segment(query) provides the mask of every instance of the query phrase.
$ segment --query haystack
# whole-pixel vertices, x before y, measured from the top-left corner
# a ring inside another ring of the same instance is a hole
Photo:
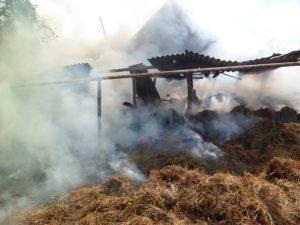
[[[297,192],[288,192],[288,186],[284,188],[263,178],[263,176],[256,177],[248,173],[242,176],[234,176],[230,174],[221,173],[213,175],[208,175],[198,170],[189,170],[176,166],[170,166],[160,170],[152,170],[149,180],[134,193],[129,193],[122,196],[113,196],[106,193],[102,184],[92,188],[86,188],[72,192],[65,203],[42,209],[37,209],[27,213],[19,222],[23,224],[49,225],[80,224],[98,225],[103,224],[227,224],[299,224],[300,220],[299,213],[300,187],[295,185]]]

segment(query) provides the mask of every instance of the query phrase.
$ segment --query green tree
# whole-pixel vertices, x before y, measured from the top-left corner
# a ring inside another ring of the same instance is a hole
[[[53,30],[46,25],[38,16],[36,11],[36,7],[28,0],[0,0],[0,39],[2,39],[4,35],[14,31],[20,26],[24,27],[26,29],[39,29],[43,31],[46,38],[52,38],[55,36]]]

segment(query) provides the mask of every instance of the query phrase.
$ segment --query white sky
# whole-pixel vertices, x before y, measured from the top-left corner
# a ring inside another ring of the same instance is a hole
[[[217,39],[217,43],[212,51],[218,57],[239,58],[250,58],[263,55],[267,55],[274,52],[286,52],[300,48],[300,0],[209,0],[177,0],[194,22],[197,27],[204,29]],[[38,12],[56,32],[60,38],[71,37],[75,39],[80,39],[87,40],[104,38],[103,37],[99,16],[103,19],[108,36],[115,36],[122,32],[126,32],[133,35],[167,0],[52,0],[32,0],[32,2],[38,6]]]
[[[48,22],[51,25],[57,30],[60,35],[67,35],[76,34],[90,38],[102,36],[102,30],[99,18],[101,16],[108,34],[112,34],[116,33],[121,29],[128,29],[132,32],[142,26],[145,21],[162,6],[165,0],[153,0],[149,1],[135,0],[83,0],[32,0],[32,2],[38,6],[38,11]]]

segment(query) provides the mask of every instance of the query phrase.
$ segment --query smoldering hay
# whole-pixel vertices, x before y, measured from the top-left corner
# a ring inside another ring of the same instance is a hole
[[[121,144],[128,147],[135,145],[137,141],[143,141],[148,139],[159,140],[161,125],[149,116],[149,111],[141,110],[143,120],[147,121],[138,133],[129,128],[135,118],[123,115],[121,100],[128,100],[130,95],[127,82],[113,84],[109,82],[104,83],[103,90],[106,94],[103,100],[104,107],[103,118],[103,137],[100,143],[97,141],[95,84],[89,85],[89,93],[78,92],[76,88],[65,86],[35,87],[15,88],[15,84],[26,83],[43,80],[56,79],[66,76],[61,67],[72,62],[63,52],[73,52],[76,63],[78,50],[68,49],[67,44],[63,50],[53,40],[43,41],[40,29],[30,30],[19,24],[16,30],[6,35],[1,43],[1,62],[0,66],[1,76],[1,121],[1,212],[1,219],[3,219],[18,207],[28,206],[45,199],[50,195],[61,193],[85,183],[89,180],[99,180],[117,172],[140,181],[144,181],[145,177],[134,164],[129,162],[125,153],[115,151],[115,144]],[[109,53],[106,59],[114,60],[114,54]],[[187,133],[189,129],[184,129],[182,134]],[[201,156],[201,152],[197,153]]]
[[[89,180],[99,180],[118,171],[123,174],[138,180],[145,180],[144,176],[139,172],[133,164],[128,162],[126,154],[115,152],[115,144],[113,135],[103,138],[104,142],[98,142],[96,122],[96,97],[92,95],[94,86],[90,86],[90,93],[79,92],[77,88],[66,86],[36,87],[14,88],[15,81],[27,82],[33,80],[50,79],[56,79],[65,75],[64,71],[59,69],[52,70],[60,64],[62,60],[55,50],[50,47],[31,32],[22,29],[22,32],[10,35],[7,40],[1,43],[1,49],[6,53],[1,55],[1,96],[3,100],[0,105],[1,109],[1,184],[1,220],[17,208],[27,206],[46,199],[49,195],[58,194],[85,183]],[[119,135],[124,137],[128,128],[130,121],[124,120],[122,125],[120,118],[120,125],[124,126],[124,130],[119,131]],[[114,98],[118,96],[108,96],[108,102],[115,102]],[[128,137],[127,141],[138,136],[137,132]],[[108,109],[119,110],[113,105],[109,105]],[[111,132],[117,128],[112,126]],[[114,121],[118,117],[111,117]]]
[[[107,166],[107,158],[103,156],[104,152],[97,146],[96,110],[95,99],[91,94],[73,91],[77,89],[63,86],[15,88],[15,83],[23,83],[50,79],[54,80],[66,76],[61,67],[69,64],[71,60],[76,60],[76,52],[73,59],[67,58],[52,40],[43,40],[43,34],[41,30],[33,28],[29,29],[21,23],[16,25],[15,29],[4,36],[0,43],[1,55],[0,71],[1,79],[1,102],[0,106],[1,140],[0,148],[1,152],[1,166],[0,197],[1,201],[0,220],[4,219],[10,212],[18,207],[28,206],[44,199],[51,194],[62,193],[69,189],[79,185],[90,179],[101,179],[102,172],[120,170],[133,174],[138,173],[130,163],[126,163],[126,157],[121,157],[113,153],[114,149],[113,143],[108,139],[105,148],[107,153],[111,158],[109,162],[115,165],[118,161],[118,166]],[[74,84],[78,87],[83,84]]]
[[[88,44],[84,39],[74,40],[77,32],[81,32],[80,28],[73,25],[73,32],[75,26],[78,31],[69,36],[67,31],[52,42],[41,42],[38,31],[27,30],[20,27],[18,31],[5,39],[1,46],[1,61],[0,65],[1,81],[0,121],[1,125],[1,166],[1,198],[4,202],[0,215],[3,219],[17,206],[27,206],[46,197],[50,194],[61,193],[84,183],[88,180],[99,180],[117,172],[137,180],[144,181],[146,177],[133,163],[129,162],[127,154],[115,150],[115,144],[119,144],[129,147],[134,146],[138,141],[152,140],[159,143],[161,125],[151,118],[148,111],[143,111],[143,120],[148,121],[140,132],[134,132],[129,125],[135,120],[132,116],[124,114],[121,103],[131,98],[131,94],[128,88],[130,81],[104,82],[103,92],[107,94],[103,100],[104,107],[103,118],[103,138],[101,143],[102,149],[97,145],[96,126],[95,85],[90,84],[90,94],[82,95],[65,86],[21,89],[13,89],[12,85],[16,82],[25,82],[50,78],[54,80],[64,75],[62,71],[53,72],[44,72],[83,60],[90,62],[96,70],[115,66],[127,66],[138,61],[136,56],[128,55],[128,44],[133,36],[129,29],[121,30],[114,34],[108,33],[106,40],[100,39],[92,40],[92,45]],[[262,89],[256,84],[253,89],[252,83],[260,82],[260,78],[248,77],[242,83],[223,81],[205,81],[195,85],[201,91],[199,96],[204,97],[215,94],[221,90],[230,94],[243,95],[253,107],[260,106],[261,102],[256,100]],[[266,96],[272,95],[277,89],[272,86],[275,81],[284,91],[292,106],[297,106],[297,102],[298,90],[294,79],[288,80],[286,74],[290,71],[282,70],[282,76],[273,76],[266,82],[263,90]],[[213,37],[217,42],[209,48],[204,48],[206,53],[213,54],[222,54],[229,51],[220,48],[222,41]],[[175,89],[166,87],[164,81],[159,82],[157,87],[166,94]],[[215,159],[223,153],[213,145]],[[149,53],[146,42],[146,50],[138,56],[144,59]],[[230,56],[241,57],[245,52],[232,52]],[[273,44],[271,49],[262,49],[263,53],[277,50]],[[184,95],[185,91],[179,84],[177,90]],[[194,152],[196,156],[202,156],[201,151],[197,153],[198,147]],[[284,88],[283,82],[290,86],[289,90]],[[156,50],[154,54],[162,54],[162,50]],[[277,49],[287,51],[290,47],[282,48]],[[193,30],[197,30],[195,24],[191,24]],[[83,8],[86,14],[90,8]],[[167,30],[170,26],[166,25],[163,29]],[[184,127],[183,132],[191,130]],[[256,93],[253,99],[248,97]],[[228,109],[233,108],[230,102]],[[226,42],[230,39],[226,35]],[[172,51],[177,50],[175,45]],[[216,109],[211,104],[211,109]],[[77,7],[76,12],[81,11]]]

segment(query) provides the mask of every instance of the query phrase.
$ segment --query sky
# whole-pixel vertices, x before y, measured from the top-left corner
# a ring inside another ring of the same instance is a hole
[[[293,50],[300,49],[300,23],[299,19],[300,11],[300,0],[229,0],[225,1],[221,0],[174,0],[181,6],[193,22],[194,26],[207,32],[213,39],[217,40],[211,54],[218,57],[243,60],[255,57],[267,56],[275,52],[288,52]],[[103,32],[100,21],[100,17],[102,18],[108,38],[117,38],[122,36],[132,37],[143,25],[167,0],[84,0],[86,1],[78,0],[31,0],[37,6],[38,12],[44,19],[56,32],[60,39],[79,40],[85,42],[104,39]]]
[[[114,34],[123,29],[128,29],[132,32],[142,26],[142,24],[164,4],[165,0],[154,0],[150,1],[132,0],[125,1],[121,0],[84,0],[86,1],[78,0],[49,0],[45,1],[37,0],[32,0],[33,3],[38,6],[38,11],[58,32],[62,36],[74,34],[75,33],[81,37],[90,38],[100,37],[103,33],[99,17],[101,17],[104,23],[107,34]]]

